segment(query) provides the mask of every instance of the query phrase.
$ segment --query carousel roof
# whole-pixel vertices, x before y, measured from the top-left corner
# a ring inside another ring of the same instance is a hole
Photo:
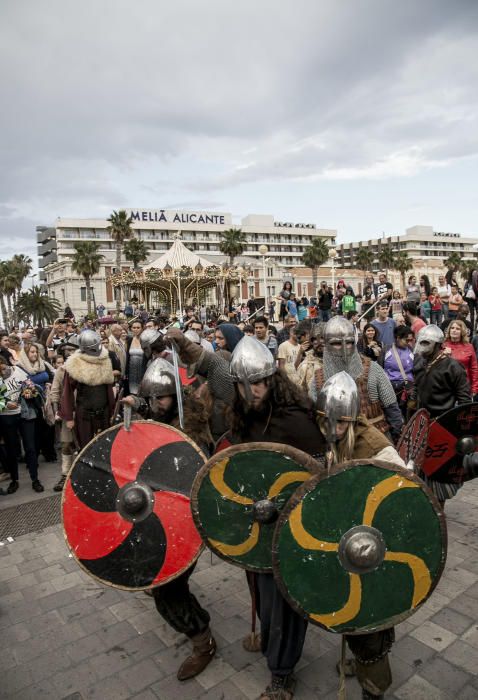
[[[164,253],[147,265],[143,266],[144,271],[155,269],[164,269],[168,264],[170,268],[179,270],[184,266],[194,268],[200,263],[203,268],[209,267],[212,264],[211,261],[206,259],[189,250],[179,239],[176,239],[170,249]]]

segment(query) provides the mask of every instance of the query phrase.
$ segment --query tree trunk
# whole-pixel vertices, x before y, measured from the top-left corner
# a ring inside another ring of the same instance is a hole
[[[8,318],[7,307],[6,309],[4,294],[0,295],[0,305],[2,316],[3,325],[6,331],[7,329],[8,331]]]
[[[12,322],[12,312],[11,295],[7,293],[7,302],[8,314],[7,318],[8,318],[7,326],[8,330],[11,330]]]
[[[313,296],[316,297],[317,295],[317,287],[318,273],[318,269],[319,268],[316,267],[312,268],[312,274],[313,292]]]
[[[91,313],[91,280],[89,276],[85,276],[86,293],[87,305],[87,312],[89,316]]]
[[[116,244],[116,270],[118,274],[121,274],[121,257],[122,247],[121,242],[118,241]],[[119,291],[116,302],[116,309],[118,315],[121,307],[121,286],[117,288]]]

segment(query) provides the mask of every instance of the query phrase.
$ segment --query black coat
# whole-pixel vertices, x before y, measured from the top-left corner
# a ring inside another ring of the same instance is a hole
[[[424,357],[416,354],[414,362],[414,372],[415,380],[414,393],[417,399],[419,408],[426,408],[432,417],[438,416],[451,409],[457,404],[466,403],[472,401],[471,391],[465,370],[461,364],[453,358],[446,356],[439,360],[427,372],[427,363]]]

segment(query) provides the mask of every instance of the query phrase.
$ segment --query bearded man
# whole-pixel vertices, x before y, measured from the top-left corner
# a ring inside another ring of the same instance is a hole
[[[59,415],[69,430],[75,430],[76,439],[80,448],[85,447],[97,433],[102,431],[109,427],[111,418],[113,414],[115,401],[113,392],[114,378],[112,366],[107,348],[102,347],[101,337],[94,331],[89,329],[82,332],[79,337],[79,349],[70,356],[65,363],[65,375]]]
[[[311,385],[310,396],[316,403],[318,394],[326,381],[339,372],[345,371],[357,382],[361,403],[361,412],[373,426],[384,432],[389,432],[394,442],[398,441],[403,425],[403,417],[397,402],[396,396],[390,381],[382,368],[378,363],[360,355],[356,346],[356,337],[354,327],[349,321],[340,316],[336,316],[326,323],[324,335],[323,367],[315,372],[315,380]]]

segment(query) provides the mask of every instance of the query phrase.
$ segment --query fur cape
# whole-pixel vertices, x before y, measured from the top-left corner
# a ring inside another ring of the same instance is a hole
[[[77,382],[91,386],[97,386],[107,384],[114,384],[114,377],[111,363],[107,349],[102,347],[101,352],[99,357],[88,355],[77,350],[68,358],[64,366],[70,377]]]

